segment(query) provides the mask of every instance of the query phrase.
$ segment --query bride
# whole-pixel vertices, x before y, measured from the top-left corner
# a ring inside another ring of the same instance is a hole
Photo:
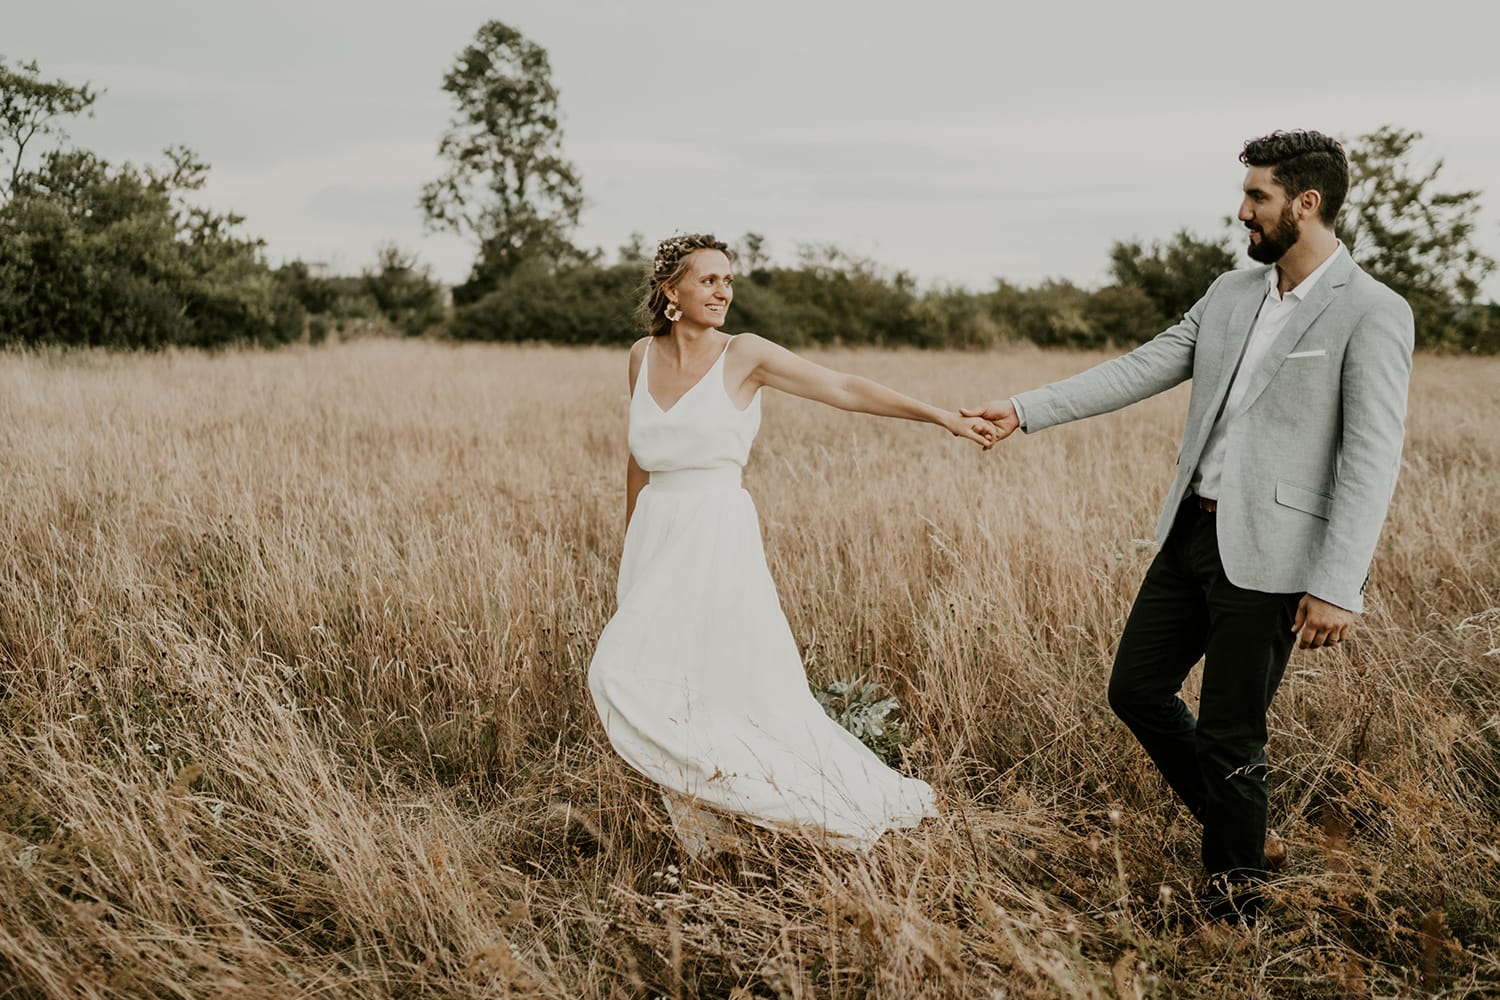
[[[799,654],[768,571],[753,501],[741,487],[741,473],[760,422],[760,389],[768,387],[851,411],[930,422],[988,448],[997,435],[990,423],[933,407],[864,378],[826,369],[754,334],[721,333],[734,292],[728,245],[709,235],[695,233],[659,243],[640,310],[650,333],[630,348],[629,458],[626,481],[626,532],[617,588],[618,608],[599,639],[587,679],[611,745],[629,765],[660,785],[678,838],[691,855],[711,853],[725,828],[715,810],[731,813],[763,826],[801,831],[843,847],[866,849],[887,829],[911,827],[936,811],[932,787],[894,771],[826,715],[810,691]]]

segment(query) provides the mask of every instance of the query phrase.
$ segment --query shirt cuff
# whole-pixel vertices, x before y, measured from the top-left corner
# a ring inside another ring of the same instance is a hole
[[[1009,401],[1014,408],[1020,429],[1025,432],[1027,428],[1025,415],[1022,407],[1017,398],[1018,397],[1009,397]]]

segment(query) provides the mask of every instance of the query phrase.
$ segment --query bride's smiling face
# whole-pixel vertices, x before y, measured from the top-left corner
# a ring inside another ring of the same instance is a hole
[[[725,321],[728,309],[733,297],[733,276],[730,260],[722,251],[711,249],[698,249],[690,255],[687,272],[674,288],[676,305],[683,311],[682,322],[705,327],[721,327]]]

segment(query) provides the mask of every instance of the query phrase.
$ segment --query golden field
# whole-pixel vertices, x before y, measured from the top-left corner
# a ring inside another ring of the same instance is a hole
[[[914,740],[908,765],[940,788],[945,814],[858,857],[747,828],[737,852],[697,865],[679,855],[657,796],[609,752],[583,682],[594,640],[611,613],[623,524],[626,377],[624,351],[369,341],[267,354],[0,354],[0,539],[0,997],[1259,997],[1494,996],[1500,988],[1500,359],[1418,357],[1403,472],[1356,638],[1338,652],[1296,653],[1272,714],[1273,820],[1292,848],[1266,920],[1251,932],[1211,933],[1195,917],[1197,831],[1103,702],[1113,644],[1148,559],[1157,507],[1173,472],[1185,389],[1095,420],[1005,442],[988,455],[931,427],[850,415],[773,396],[746,480],[761,514],[771,568],[815,685],[863,676],[898,696]],[[983,401],[1076,371],[1100,357],[1016,348],[994,353],[815,352],[810,356],[948,405]]]

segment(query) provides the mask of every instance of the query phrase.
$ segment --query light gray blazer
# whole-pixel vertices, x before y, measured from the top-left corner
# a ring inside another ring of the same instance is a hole
[[[1250,371],[1246,407],[1228,430],[1216,523],[1226,577],[1238,587],[1273,593],[1305,592],[1351,611],[1363,611],[1363,588],[1399,471],[1414,337],[1413,315],[1405,301],[1343,256],[1326,272],[1271,345],[1259,369]],[[1029,432],[1121,408],[1191,379],[1192,388],[1176,475],[1159,520],[1155,541],[1162,545],[1185,496],[1265,292],[1268,266],[1222,274],[1179,323],[1127,354],[1017,397]]]

